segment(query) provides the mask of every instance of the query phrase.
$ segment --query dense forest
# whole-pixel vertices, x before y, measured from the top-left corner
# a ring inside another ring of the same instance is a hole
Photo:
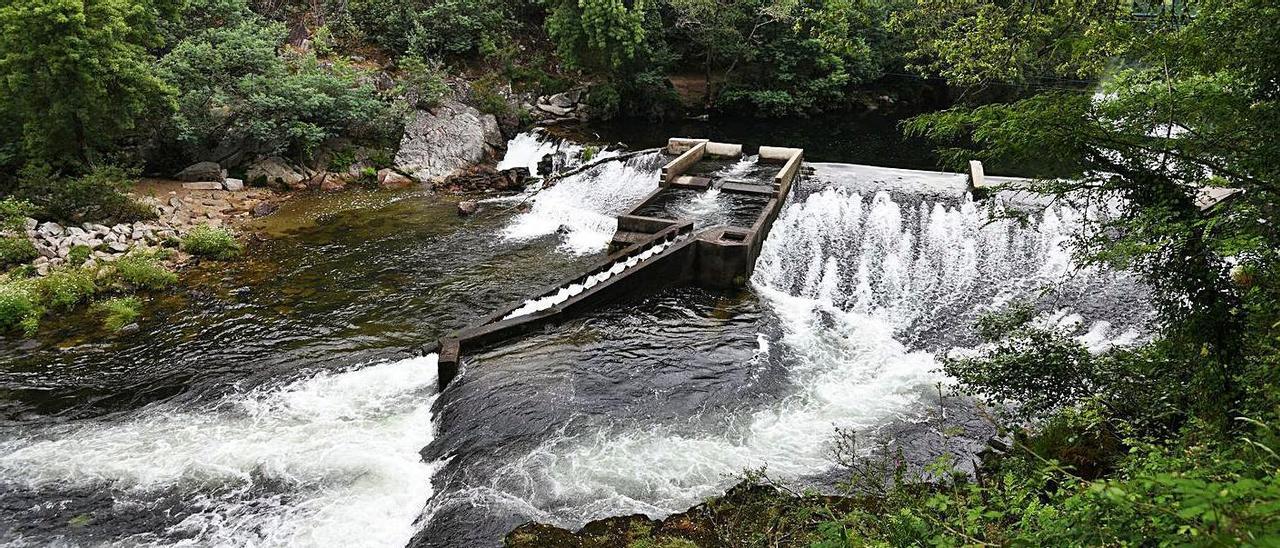
[[[189,0],[7,0],[0,7],[0,186],[10,206],[41,219],[128,220],[147,215],[120,194],[139,173],[167,173],[214,155],[231,165],[271,154],[305,161],[355,143],[394,154],[407,112],[454,96],[517,127],[528,124],[530,99],[585,86],[593,117],[661,118],[708,112],[714,116],[813,117],[896,102],[948,107],[911,118],[902,131],[936,140],[949,167],[977,158],[1005,165],[1033,165],[1051,175],[1029,185],[1064,203],[1102,205],[1111,211],[1078,236],[1077,260],[1131,270],[1153,288],[1156,332],[1145,344],[1098,353],[1034,322],[1034,310],[1015,304],[976,326],[987,343],[976,355],[946,358],[944,369],[962,392],[992,406],[1006,443],[969,476],[946,454],[925,471],[907,469],[889,453],[867,458],[848,437],[840,459],[851,475],[845,502],[803,494],[773,495],[733,524],[736,536],[713,539],[719,545],[1280,545],[1280,86],[1280,6],[1269,0],[546,0]],[[663,528],[627,541],[676,546],[696,538]],[[1203,187],[1240,189],[1234,198],[1205,209],[1197,199]],[[28,252],[4,244],[0,264]]]

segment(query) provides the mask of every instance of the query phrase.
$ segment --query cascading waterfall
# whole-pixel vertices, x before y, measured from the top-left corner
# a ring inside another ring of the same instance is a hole
[[[235,546],[258,545],[301,546],[401,546],[418,530],[415,523],[430,495],[434,464],[424,463],[418,452],[433,438],[431,407],[436,391],[436,356],[432,355],[335,372],[322,372],[296,381],[233,394],[195,410],[164,403],[119,422],[95,422],[39,428],[0,443],[0,491],[6,498],[29,493],[107,493],[116,501],[106,510],[125,523],[137,522],[138,531],[124,529],[115,539],[94,538],[93,544]],[[41,536],[30,543],[45,546],[51,539]]]
[[[1124,274],[1075,270],[1067,244],[1083,215],[1068,208],[1052,208],[1024,225],[994,218],[967,199],[932,202],[920,198],[897,200],[888,192],[861,193],[834,185],[807,195],[800,190],[775,224],[761,255],[751,284],[777,317],[777,332],[761,333],[757,359],[782,361],[795,390],[772,405],[722,418],[714,432],[690,433],[685,425],[604,426],[591,432],[556,436],[501,470],[488,487],[479,487],[473,497],[516,502],[539,519],[573,527],[600,517],[638,512],[660,516],[683,509],[724,489],[734,474],[763,466],[781,477],[797,479],[823,474],[833,466],[828,450],[836,427],[868,432],[895,422],[923,420],[935,407],[936,384],[946,382],[934,355],[955,343],[941,334],[932,340],[909,334],[968,330],[978,315],[1018,298],[1036,299],[1044,287],[1089,285],[1124,292],[1141,292]],[[1086,325],[1082,316],[1066,311],[1074,302],[1054,302],[1054,307],[1066,307],[1043,322],[1064,327],[1096,349],[1136,339],[1133,329],[1114,329],[1106,319]]]
[[[773,243],[762,250],[754,281],[764,290],[830,304],[834,308],[874,316],[898,331],[934,319],[938,310],[964,306],[982,306],[982,298],[996,297],[997,303],[1065,278],[1073,269],[1068,243],[1079,228],[1083,216],[1067,207],[1047,210],[1031,228],[1022,228],[1009,219],[992,219],[970,200],[951,206],[938,202],[921,201],[913,207],[900,205],[886,191],[867,196],[847,190],[828,188],[789,209],[775,225]]]
[[[554,186],[538,191],[532,201],[531,210],[517,216],[504,230],[505,237],[516,240],[527,240],[559,233],[561,238],[561,249],[570,253],[583,254],[601,251],[607,247],[617,226],[616,215],[628,209],[657,187],[659,170],[664,159],[655,153],[619,161],[607,162],[583,172],[558,181]]]

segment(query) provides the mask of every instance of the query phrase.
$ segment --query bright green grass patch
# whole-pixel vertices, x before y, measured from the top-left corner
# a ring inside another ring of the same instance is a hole
[[[93,270],[72,268],[51,271],[48,276],[40,279],[36,282],[44,302],[51,308],[55,309],[70,310],[77,305],[89,300],[98,290]]]
[[[167,269],[155,255],[146,253],[134,252],[120,258],[114,263],[115,273],[119,280],[132,287],[144,289],[163,289],[177,282],[178,278],[177,274]]]
[[[70,250],[66,259],[68,264],[75,267],[81,267],[92,255],[93,249],[86,245],[75,245]]]
[[[38,326],[39,318],[44,312],[39,300],[39,295],[32,281],[23,279],[17,280],[0,280],[0,331],[7,331],[14,328],[19,328],[28,336],[34,334]]]
[[[110,331],[117,331],[124,327],[133,323],[140,314],[142,303],[134,296],[114,298],[97,303],[92,307],[95,312],[103,315],[103,326]]]
[[[237,256],[244,250],[232,231],[225,228],[206,226],[200,226],[193,229],[182,238],[181,249],[193,255],[220,260],[227,260]]]
[[[26,263],[38,257],[37,251],[32,243],[24,237],[0,237],[0,266]]]

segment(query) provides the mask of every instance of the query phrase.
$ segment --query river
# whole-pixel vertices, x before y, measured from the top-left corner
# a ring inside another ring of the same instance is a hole
[[[1068,330],[1097,349],[1140,339],[1147,319],[1143,288],[1127,274],[1076,269],[1065,246],[1083,213],[1060,207],[1034,214],[1027,223],[999,220],[968,198],[958,177],[823,163],[795,191],[765,246],[749,289],[729,293],[679,287],[638,296],[468,358],[465,371],[442,395],[436,391],[435,357],[420,352],[436,338],[599,257],[613,232],[612,218],[655,187],[662,158],[651,154],[589,170],[537,195],[525,213],[510,199],[492,200],[474,217],[454,216],[454,200],[419,192],[357,192],[293,199],[261,228],[273,234],[244,262],[203,266],[186,275],[193,283],[149,303],[139,333],[117,336],[96,335],[81,317],[53,323],[34,342],[5,337],[0,349],[0,538],[13,545],[246,545],[493,546],[513,526],[532,519],[575,528],[590,519],[625,513],[670,514],[722,490],[745,470],[763,467],[786,480],[822,487],[832,479],[829,446],[837,426],[897,441],[922,460],[944,449],[974,449],[990,430],[959,397],[939,398],[938,354],[975,345],[971,324],[980,314],[1017,299],[1036,301],[1044,321]],[[527,165],[558,147],[572,163],[583,148],[526,134],[513,139],[504,166]],[[951,409],[963,433],[942,446],[935,420],[939,408]],[[696,196],[698,208],[716,208],[716,196]],[[913,157],[897,164],[917,168],[929,160]]]

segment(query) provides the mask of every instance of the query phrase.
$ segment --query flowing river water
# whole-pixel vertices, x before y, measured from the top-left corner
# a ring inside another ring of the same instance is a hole
[[[966,402],[939,398],[938,354],[975,346],[971,325],[979,315],[1018,299],[1036,302],[1043,322],[1068,331],[1096,349],[1140,339],[1148,319],[1144,288],[1127,274],[1074,268],[1066,245],[1084,213],[1061,207],[1035,212],[1024,222],[994,219],[987,207],[970,201],[958,176],[822,163],[795,190],[765,245],[749,290],[723,293],[680,287],[639,295],[468,358],[465,372],[442,394],[436,391],[435,357],[419,351],[433,340],[598,258],[614,231],[613,217],[655,188],[662,158],[654,154],[606,164],[538,193],[525,213],[514,206],[525,197],[492,199],[476,217],[456,218],[452,201],[422,193],[353,193],[294,200],[262,229],[274,233],[247,261],[195,269],[190,287],[154,300],[136,334],[103,337],[73,320],[54,324],[35,341],[0,341],[0,539],[11,545],[131,545],[494,546],[510,528],[532,519],[574,528],[596,517],[639,512],[659,516],[682,510],[734,483],[736,474],[763,467],[783,479],[823,487],[831,482],[830,444],[838,427],[897,442],[922,461],[943,450],[973,450],[991,433]],[[560,150],[571,164],[583,149],[523,134],[512,141],[504,167],[535,164],[544,153]],[[714,193],[700,193],[669,208],[732,218],[735,204]],[[965,431],[946,447],[935,420],[940,407]]]

